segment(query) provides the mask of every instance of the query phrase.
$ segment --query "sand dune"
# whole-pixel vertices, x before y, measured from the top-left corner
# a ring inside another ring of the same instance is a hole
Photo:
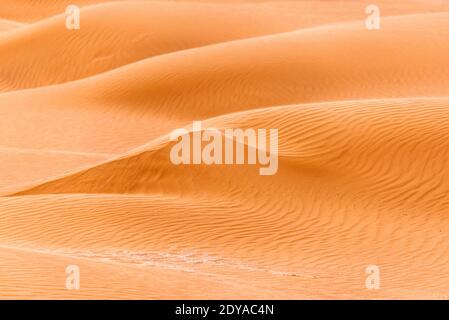
[[[438,1],[381,1],[381,30],[367,30],[364,25],[366,1],[290,1],[80,1],[83,27],[75,32],[64,29],[64,9],[70,1],[0,1],[0,237],[0,298],[124,298],[169,299],[214,298],[296,299],[395,298],[447,299],[449,279],[447,246],[449,234],[448,198],[449,102],[449,4]],[[260,176],[259,165],[174,165],[170,160],[170,131],[181,127],[190,130],[194,120],[202,120],[203,128],[271,128],[279,130],[278,171],[272,176]],[[65,289],[65,267],[74,264],[81,268],[81,290]],[[381,268],[381,289],[367,290],[365,267],[374,264]]]
[[[354,22],[248,39],[208,46],[193,50],[186,50],[147,59],[92,77],[70,83],[24,91],[17,91],[0,95],[0,142],[0,146],[29,149],[48,149],[68,152],[120,154],[159,137],[194,120],[203,119],[227,113],[270,106],[332,100],[373,99],[414,96],[435,97],[448,95],[449,71],[445,53],[449,48],[447,14],[424,14],[426,15],[384,18],[384,29],[372,36],[358,23]],[[418,38],[407,30],[421,20]],[[50,173],[46,170],[38,178],[48,178]],[[328,52],[332,47],[332,54],[315,54],[315,52]],[[16,184],[27,179],[18,177]],[[62,173],[56,169],[52,175]],[[122,139],[115,139],[118,133]]]
[[[106,73],[62,86],[31,92],[23,97],[21,93],[2,97],[18,100],[33,99],[45,92],[57,99],[63,95],[67,101],[76,93],[76,99],[83,97],[103,105],[108,104],[133,105],[140,108],[154,105],[151,111],[169,110],[170,115],[174,105],[178,106],[176,111],[181,115],[196,111],[207,117],[248,108],[308,102],[416,96],[443,96],[447,94],[448,64],[445,53],[449,44],[448,29],[448,13],[385,18],[382,31],[371,33],[359,22],[346,23],[219,44],[193,50],[187,50],[143,60]],[[409,30],[418,23],[421,29],[412,34]]]
[[[254,190],[258,185],[266,196],[283,187],[291,191],[305,189],[301,181],[311,182],[305,176],[291,182],[292,175],[311,172],[337,173],[346,180],[337,189],[344,190],[352,181],[359,180],[355,184],[359,186],[362,178],[366,178],[379,196],[383,189],[393,199],[394,186],[398,187],[398,196],[408,196],[417,185],[430,184],[424,195],[428,197],[435,191],[435,198],[429,199],[428,204],[439,204],[435,200],[444,195],[446,188],[444,179],[440,180],[445,174],[444,160],[447,156],[448,145],[444,138],[449,133],[447,108],[448,98],[429,99],[369,100],[269,108],[231,114],[205,121],[203,127],[224,128],[280,128],[279,155],[279,173],[271,178],[259,175],[258,169],[246,164],[241,168],[221,165],[175,166],[170,162],[170,150],[174,143],[165,136],[116,159],[58,180],[44,184],[24,194],[69,193],[112,193],[121,194],[138,193],[177,194],[182,191],[189,193],[213,192],[219,186],[218,194],[225,194],[233,180],[238,180],[240,189]],[[406,204],[408,200],[416,205],[425,198],[416,193],[411,199],[397,198],[398,204]],[[404,158],[412,157],[413,161],[404,165]],[[239,194],[246,198],[247,193],[239,190]],[[436,164],[426,166],[431,159]],[[217,179],[217,168],[221,178]],[[406,181],[414,181],[411,186]],[[401,190],[405,187],[411,190]]]
[[[354,295],[366,297],[442,297],[449,279],[444,271],[448,261],[445,254],[449,221],[443,213],[447,205],[447,171],[443,163],[449,149],[444,138],[448,133],[446,105],[449,99],[410,99],[320,104],[264,109],[216,118],[207,123],[215,127],[280,127],[280,171],[275,177],[260,177],[252,167],[228,168],[223,166],[175,167],[170,163],[168,143],[159,140],[127,156],[34,188],[0,202],[8,227],[15,221],[15,227],[1,233],[4,242],[60,250],[67,250],[76,256],[94,252],[100,248],[131,251],[131,257],[121,257],[129,263],[159,263],[179,266],[178,262],[160,258],[158,252],[186,252],[193,248],[208,255],[205,263],[194,272],[214,272],[224,264],[231,269],[251,269],[279,276],[271,282],[279,286],[288,281],[291,297],[303,297],[302,287],[312,278],[320,295],[325,296],[328,279],[337,274],[341,281],[331,288],[333,296],[343,298],[349,288]],[[359,281],[362,275],[354,276],[367,260],[386,265],[388,269],[385,280],[392,286],[385,292],[373,295],[362,291]],[[45,227],[37,229],[31,227],[36,216],[45,220]],[[351,263],[345,269],[337,262],[350,258]],[[410,272],[420,279],[410,287]],[[25,208],[31,194],[34,206],[32,210]],[[421,281],[438,275],[439,283]],[[125,219],[130,229],[120,231]],[[268,293],[261,291],[256,297],[269,297]],[[63,224],[57,218],[60,214],[65,216]],[[115,238],[114,247],[110,248],[110,238]],[[429,266],[429,246],[433,263]],[[61,229],[70,230],[65,234],[59,234]],[[119,196],[132,193],[136,196]]]
[[[0,38],[1,64],[4,75],[2,79],[4,90],[19,89],[42,86],[75,80],[100,73],[133,62],[161,54],[233,40],[294,30],[308,25],[308,20],[297,19],[297,14],[289,7],[245,5],[244,9],[240,6],[221,4],[199,5],[188,3],[156,2],[119,2],[83,7],[81,12],[83,27],[77,32],[65,30],[65,15],[63,14],[43,20],[13,34]],[[90,48],[73,55],[80,48]],[[34,51],[32,57],[28,54],[30,50]]]
[[[111,156],[100,154],[92,154],[74,153],[49,150],[44,150],[0,148],[0,157],[2,164],[2,169],[0,173],[0,193],[2,193],[2,187],[9,189],[15,185],[28,184],[32,181],[41,179],[44,177],[52,176],[58,173],[63,173],[78,167],[90,164],[95,164],[103,160],[110,158]],[[17,173],[18,168],[21,168],[21,175]]]
[[[81,11],[83,28],[76,32],[65,29],[65,17],[63,9],[54,16],[50,16],[16,32],[0,37],[0,64],[3,74],[0,84],[0,90],[5,91],[37,87],[56,84],[80,79],[100,73],[137,61],[166,53],[205,46],[234,40],[274,34],[351,20],[359,21],[360,26],[364,7],[362,3],[356,4],[349,2],[342,8],[337,10],[319,2],[253,3],[240,4],[212,3],[208,4],[163,2],[123,1],[125,2],[108,2],[83,6]],[[385,7],[383,13],[387,15],[396,15],[400,13],[414,13],[424,11],[421,7],[412,6],[401,11],[390,4]],[[62,3],[57,5],[52,2],[47,7],[65,8]],[[410,18],[409,24],[413,24],[413,18]],[[435,26],[444,30],[445,26]],[[12,7],[14,12],[19,9]],[[433,11],[428,8],[425,12]]]

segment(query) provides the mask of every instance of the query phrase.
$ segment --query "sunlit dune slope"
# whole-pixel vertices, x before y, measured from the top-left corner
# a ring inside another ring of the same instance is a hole
[[[63,14],[41,21],[19,31],[0,38],[0,54],[2,73],[2,85],[4,90],[19,89],[42,86],[76,80],[156,55],[238,39],[295,30],[308,25],[308,20],[298,19],[299,10],[288,6],[273,7],[249,5],[243,7],[223,4],[201,4],[162,2],[119,2],[85,7],[81,10],[82,26],[79,30],[66,30],[65,25],[65,18]]]
[[[307,102],[415,96],[444,96],[448,95],[449,63],[446,54],[449,50],[449,20],[447,14],[385,18],[383,31],[371,33],[358,24],[345,24],[277,35],[210,46],[147,59],[101,75],[63,85],[1,94],[0,141],[3,146],[30,147],[31,142],[37,147],[58,148],[74,151],[116,153],[118,145],[122,144],[121,151],[134,147],[166,133],[171,129],[191,121],[254,108]],[[420,32],[410,33],[410,28],[419,20],[421,24]],[[116,131],[127,136],[111,144]],[[35,120],[33,126],[28,125],[31,118]],[[64,136],[52,134],[64,131]],[[385,32],[390,28],[394,28],[395,32]],[[76,139],[65,139],[77,135]]]
[[[170,268],[154,265],[139,265],[115,261],[110,261],[101,258],[97,259],[88,256],[82,257],[60,254],[53,252],[16,248],[0,247],[1,270],[8,270],[8,273],[0,272],[2,294],[10,299],[34,299],[38,297],[42,299],[178,299],[182,298],[187,299],[208,297],[217,299],[227,297],[231,299],[240,288],[245,287],[245,297],[251,296],[268,297],[273,294],[279,294],[287,298],[291,292],[281,293],[264,284],[268,276],[261,272],[259,276],[253,272],[248,272],[241,271],[237,276],[235,270],[228,275],[204,273],[206,272],[195,273],[174,267]],[[70,265],[77,265],[82,272],[83,282],[80,290],[66,290],[65,285],[65,268]],[[204,284],[208,289],[196,292],[190,289],[199,283]],[[166,286],[176,278],[177,286]],[[248,281],[250,276],[259,280]]]
[[[200,47],[212,44],[264,35],[273,34],[342,21],[357,20],[363,26],[364,4],[351,2],[342,4],[343,8],[339,9],[317,2],[245,3],[247,4],[143,1],[124,1],[103,3],[81,7],[81,30],[66,30],[64,10],[10,34],[0,37],[0,66],[2,70],[2,78],[0,82],[0,90],[23,89],[60,83],[80,79],[153,56],[180,50]],[[432,7],[424,10],[414,6],[404,9],[397,5],[388,4],[381,12],[385,15],[393,15],[432,11]]]
[[[416,96],[448,96],[449,64],[446,54],[449,50],[449,20],[447,14],[428,14],[424,15],[386,18],[381,31],[372,34],[358,23],[348,23],[220,44],[149,58],[97,76],[70,83],[36,89],[0,94],[0,146],[12,148],[55,150],[64,152],[120,154],[154,139],[190,122],[232,112],[269,106],[331,100],[342,100]],[[420,21],[420,29],[412,34],[409,30]],[[37,174],[36,178],[47,178],[50,170],[45,170],[45,174]],[[17,177],[14,184],[24,182],[26,178]],[[54,175],[64,171],[55,170]]]
[[[84,92],[91,91],[92,83],[96,83],[96,91],[89,94],[107,103],[129,105],[160,114],[172,115],[175,110],[178,117],[208,117],[250,108],[307,102],[417,96],[445,96],[448,92],[449,72],[447,54],[449,50],[449,14],[427,14],[425,15],[385,18],[381,31],[373,33],[367,30],[362,23],[348,23],[215,45],[204,48],[180,52],[145,60],[91,79],[65,87],[61,92],[75,87]],[[420,26],[419,31],[410,32],[418,22]]]
[[[449,14],[427,14],[425,15],[385,18],[380,32],[370,32],[360,23],[348,23],[221,44],[150,58],[98,76],[37,92],[18,96],[18,105],[23,99],[49,93],[53,98],[45,100],[63,99],[70,100],[76,90],[76,97],[86,97],[93,104],[145,107],[155,113],[172,115],[175,109],[179,117],[193,115],[207,117],[254,107],[319,101],[411,96],[439,96],[447,94],[448,66],[446,54],[449,49]],[[420,29],[415,32],[409,32],[419,21]]]
[[[444,214],[447,207],[447,170],[444,164],[449,149],[445,138],[448,134],[447,99],[400,99],[402,100],[359,101],[290,106],[257,110],[215,118],[204,122],[204,127],[279,128],[279,173],[274,176],[259,176],[256,165],[234,166],[174,166],[169,159],[169,142],[159,139],[124,157],[38,186],[0,201],[5,225],[15,224],[13,228],[0,228],[0,241],[21,246],[44,248],[78,256],[87,255],[94,260],[116,251],[115,259],[137,264],[160,259],[157,252],[172,252],[175,256],[192,248],[209,256],[198,266],[194,261],[183,266],[193,268],[197,272],[217,272],[224,267],[239,270],[232,274],[237,277],[242,269],[269,273],[275,290],[284,286],[297,290],[290,297],[308,296],[303,286],[313,285],[315,296],[326,297],[441,297],[449,280],[444,270],[448,262],[445,253],[449,220]],[[363,289],[364,266],[371,263],[383,265],[384,291],[369,293]],[[180,266],[177,257],[163,263]],[[38,229],[33,222],[37,217],[44,222]],[[327,283],[338,275],[331,289]],[[34,209],[25,209],[32,201]],[[66,218],[62,222],[56,218],[62,215]],[[431,282],[437,274],[440,281]]]

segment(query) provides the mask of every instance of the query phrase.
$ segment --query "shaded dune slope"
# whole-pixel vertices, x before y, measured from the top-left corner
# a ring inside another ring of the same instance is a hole
[[[281,201],[282,210],[262,204],[217,201],[213,199],[206,201],[158,197],[91,195],[55,195],[3,198],[0,202],[5,222],[15,226],[5,232],[4,225],[0,225],[0,238],[2,242],[53,254],[37,269],[32,267],[27,274],[52,265],[57,258],[77,264],[79,258],[87,259],[100,272],[91,274],[102,280],[102,262],[121,263],[122,271],[141,267],[143,272],[154,275],[163,274],[170,270],[180,270],[179,277],[194,280],[206,275],[210,281],[214,273],[218,280],[228,280],[222,290],[216,291],[206,285],[201,292],[184,292],[183,297],[229,296],[240,297],[268,297],[273,294],[288,298],[321,297],[368,297],[372,298],[391,297],[431,297],[442,298],[449,282],[445,269],[448,262],[446,246],[449,221],[444,215],[419,211],[404,210],[336,202],[340,198],[329,194],[328,202],[310,202],[312,194],[303,194],[304,203],[293,205],[288,201]],[[163,281],[165,291],[139,287],[139,274],[127,273],[128,285],[112,285],[106,294],[116,287],[115,297],[128,297],[126,288],[131,289],[135,296],[143,297],[149,294],[156,297],[175,296],[182,287],[178,281]],[[368,262],[382,265],[383,290],[367,291],[363,286],[365,275],[363,271]],[[84,277],[90,295],[101,292],[102,284]],[[70,292],[63,293],[61,286],[49,280],[48,284],[65,296],[70,296]],[[36,277],[28,282],[30,289],[35,285],[38,291],[41,286]],[[4,284],[17,283],[21,278],[11,276]],[[121,277],[117,269],[110,277]],[[148,280],[149,284],[157,283],[156,279]],[[35,206],[30,210],[29,201]],[[330,289],[329,280],[334,284]],[[41,227],[31,227],[33,223]],[[440,281],[434,281],[436,275]]]
[[[416,96],[443,96],[447,94],[449,71],[445,52],[449,46],[448,28],[449,14],[431,14],[425,15],[384,18],[382,31],[373,33],[365,29],[363,24],[357,22],[244,40],[166,55],[139,62],[91,79],[99,85],[95,97],[104,101],[146,107],[153,112],[173,114],[171,108],[176,107],[177,116],[189,116],[195,113],[197,117],[205,117],[252,108],[308,102],[380,98]],[[85,82],[72,84],[85,92],[89,91],[89,78]],[[411,34],[410,29],[419,22],[420,30]],[[71,90],[68,86],[61,90]]]
[[[188,122],[243,110],[271,106],[331,100],[352,100],[414,96],[444,96],[448,95],[449,63],[444,52],[449,51],[448,14],[428,15],[385,19],[384,30],[395,27],[395,32],[370,33],[357,24],[343,24],[332,29],[326,27],[218,45],[151,58],[91,78],[56,86],[1,94],[0,145],[8,146],[14,141],[24,148],[31,138],[36,145],[45,145],[49,148],[65,148],[74,151],[115,153],[109,139],[117,129],[128,136],[138,137],[139,128],[143,130],[138,140],[122,139],[126,143],[121,150],[144,143]],[[79,149],[72,150],[60,136],[46,133],[62,131],[69,137],[79,136],[75,140],[70,138],[69,144],[79,141]],[[408,30],[419,18],[421,22],[420,33],[411,36]],[[27,120],[31,118],[35,119],[36,126],[30,127]],[[10,130],[12,123],[24,130]],[[99,119],[110,125],[97,126]],[[58,122],[45,120],[57,117]],[[97,150],[89,145],[101,146]]]

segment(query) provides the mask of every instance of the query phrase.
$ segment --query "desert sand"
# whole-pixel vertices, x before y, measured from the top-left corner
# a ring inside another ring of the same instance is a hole
[[[376,1],[381,10],[381,29],[369,31],[365,26],[367,1],[77,1],[82,13],[80,30],[66,30],[64,9],[72,1],[0,1],[0,298],[13,299],[64,298],[113,299],[449,299],[449,196],[449,58],[449,3],[442,1]],[[190,131],[195,119],[212,128],[275,128],[279,130],[278,171],[274,176],[261,176],[253,165],[173,165],[169,155],[174,143],[169,137],[172,130],[182,128]],[[80,290],[66,289],[66,266],[77,265],[80,270]],[[365,286],[369,264],[380,268],[380,288],[371,291]]]

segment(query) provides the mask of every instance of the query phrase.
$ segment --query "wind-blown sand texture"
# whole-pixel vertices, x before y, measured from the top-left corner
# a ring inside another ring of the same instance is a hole
[[[65,7],[74,1],[0,0],[0,298],[175,299],[387,299],[449,299],[449,3],[445,1],[375,1],[381,10],[381,30],[367,30],[365,7],[373,1],[76,1],[81,8],[81,29],[68,31],[65,26]],[[170,160],[170,131],[190,127],[195,119],[213,128],[279,128],[279,170],[275,176],[260,176],[255,166],[212,165],[176,166]],[[65,267],[78,264],[81,272],[81,290],[67,290]],[[365,286],[367,265],[380,266],[380,290],[368,290]]]

